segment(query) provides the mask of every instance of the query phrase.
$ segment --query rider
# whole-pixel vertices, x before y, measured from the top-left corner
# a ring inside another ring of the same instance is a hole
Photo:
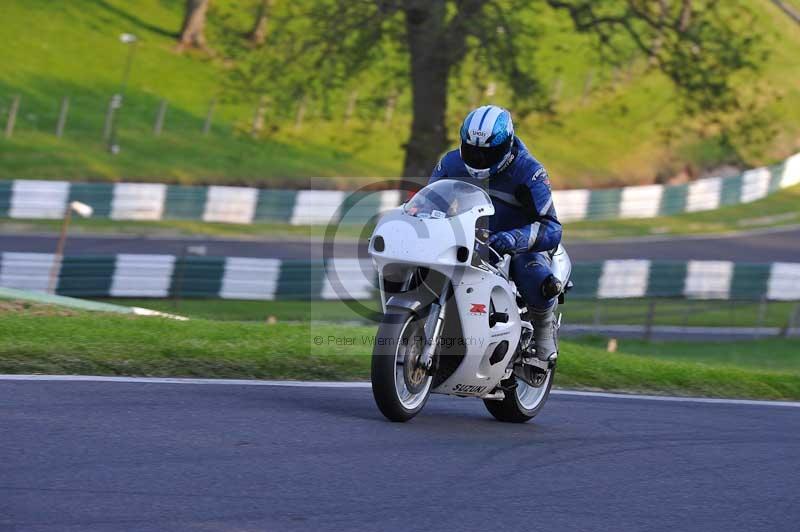
[[[477,108],[468,114],[460,129],[461,149],[451,151],[444,155],[435,168],[429,182],[444,178],[453,178],[470,182],[484,188],[493,199],[495,214],[489,219],[489,228],[492,232],[487,243],[500,253],[512,253],[511,274],[528,306],[532,320],[537,359],[554,361],[557,356],[554,314],[561,283],[552,273],[550,252],[560,244],[562,229],[553,204],[549,178],[545,168],[529,152],[521,140],[515,136],[510,113],[505,109],[491,104]]]

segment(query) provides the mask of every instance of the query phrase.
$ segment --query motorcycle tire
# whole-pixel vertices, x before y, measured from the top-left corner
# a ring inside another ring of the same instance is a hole
[[[549,370],[546,382],[542,384],[542,389],[537,394],[528,400],[526,395],[532,390],[540,390],[527,384],[516,376],[512,376],[508,381],[503,381],[506,385],[515,385],[513,391],[506,392],[504,400],[483,400],[487,410],[499,421],[515,423],[525,423],[539,414],[549,397],[556,370],[555,366]]]
[[[388,419],[394,422],[404,422],[413,418],[425,405],[430,394],[432,379],[430,375],[418,373],[422,369],[411,369],[413,376],[406,376],[406,365],[421,349],[420,340],[424,346],[424,320],[409,311],[386,313],[377,331],[371,362],[371,379],[373,396],[380,411]]]

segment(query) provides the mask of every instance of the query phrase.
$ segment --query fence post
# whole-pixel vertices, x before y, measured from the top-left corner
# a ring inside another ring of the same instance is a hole
[[[167,99],[162,99],[159,106],[157,113],[153,131],[155,136],[160,136],[162,132],[166,113],[168,105]]]
[[[564,76],[560,75],[554,80],[551,93],[551,100],[556,103],[557,103],[561,96],[563,88],[563,77]]]
[[[213,116],[216,104],[216,97],[210,101],[202,131],[203,135],[207,136],[210,132],[211,129]]]
[[[786,328],[783,332],[785,337],[789,337],[792,336],[793,331],[797,326],[800,319],[800,303],[796,303],[793,308],[792,312],[790,314]]]
[[[108,142],[111,138],[113,123],[113,117],[116,107],[116,95],[113,95],[109,101],[108,107],[106,113],[104,124],[103,137],[104,142]]]
[[[397,100],[397,94],[393,92],[389,97],[387,101],[384,118],[384,123],[387,125],[391,124],[396,106]]]
[[[350,93],[347,105],[344,118],[344,124],[348,124],[354,115],[358,96],[358,92],[354,90]]]
[[[654,321],[656,313],[656,299],[651,299],[648,303],[648,308],[646,316],[644,335],[644,339],[648,342],[651,341],[652,335],[652,330],[654,325]]]
[[[598,327],[601,323],[601,306],[602,300],[598,298],[599,299],[595,299],[595,304],[593,316],[593,325]]]
[[[294,128],[296,130],[301,130],[303,122],[306,112],[308,104],[308,95],[304,95],[297,109],[296,118]]]
[[[581,105],[585,105],[591,92],[595,73],[594,68],[591,68],[588,72],[586,76],[581,99]]]
[[[258,104],[256,108],[253,120],[251,131],[251,136],[255,137],[263,130],[264,122],[264,118],[266,106],[266,96],[262,95],[259,99]]]
[[[15,95],[12,101],[7,120],[5,131],[5,137],[10,138],[12,137],[20,102],[20,95]]]
[[[766,316],[768,302],[766,298],[762,296],[759,303],[757,323],[756,326],[755,337],[757,338],[761,337],[761,329],[764,323]]]
[[[70,101],[68,96],[64,96],[62,100],[57,123],[56,128],[55,134],[57,138],[61,138],[63,135],[67,119],[69,108]]]

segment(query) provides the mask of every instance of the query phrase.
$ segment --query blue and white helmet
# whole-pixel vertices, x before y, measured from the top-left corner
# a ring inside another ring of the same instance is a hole
[[[472,177],[479,179],[485,179],[505,169],[513,159],[512,149],[514,141],[514,130],[510,112],[501,107],[493,105],[487,105],[478,108],[469,113],[461,126],[460,135],[461,142],[460,151],[461,157],[468,171]]]

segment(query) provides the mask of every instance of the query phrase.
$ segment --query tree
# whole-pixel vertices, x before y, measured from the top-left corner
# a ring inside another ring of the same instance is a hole
[[[274,0],[260,0],[258,5],[254,24],[252,29],[249,33],[248,37],[254,45],[263,45],[266,39],[269,18],[270,10]]]
[[[296,99],[297,93],[346,83],[348,77],[366,68],[382,68],[382,48],[399,44],[407,55],[407,78],[412,98],[412,122],[409,141],[405,147],[404,176],[425,176],[449,143],[446,127],[449,79],[469,55],[482,63],[512,90],[516,112],[552,112],[552,105],[541,85],[535,59],[537,40],[536,14],[548,9],[569,15],[575,30],[596,39],[603,58],[611,63],[629,60],[632,54],[643,55],[672,81],[688,113],[725,112],[737,107],[736,93],[731,80],[736,72],[757,67],[754,59],[756,39],[748,27],[751,18],[742,0],[522,0],[296,0],[275,14],[275,57],[268,61],[250,60],[234,74],[241,84],[254,91],[282,92]],[[303,73],[284,78],[288,64]]]
[[[211,0],[186,0],[185,12],[177,46],[178,52],[188,48],[193,48],[206,49],[206,41],[204,33],[206,18],[206,14]]]

